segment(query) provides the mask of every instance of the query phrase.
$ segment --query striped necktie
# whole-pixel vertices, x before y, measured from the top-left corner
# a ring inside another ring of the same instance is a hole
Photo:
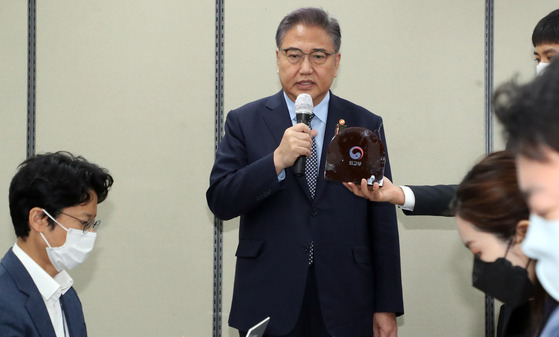
[[[318,174],[318,169],[317,148],[315,138],[312,139],[311,153],[311,157],[307,158],[306,162],[305,171],[305,175],[307,183],[309,188],[310,194],[312,199],[314,199],[316,190],[316,186]],[[314,262],[314,243],[312,240],[310,244],[309,255],[309,265],[312,265]],[[315,115],[312,114],[309,121],[309,126],[310,128],[311,122]]]
[[[311,157],[307,158],[306,162],[305,171],[305,175],[306,179],[309,189],[311,197],[314,199],[316,190],[316,186],[318,174],[318,169],[317,148],[315,138],[312,139],[311,153]],[[315,115],[313,113],[310,118],[309,125],[310,127],[310,124]]]

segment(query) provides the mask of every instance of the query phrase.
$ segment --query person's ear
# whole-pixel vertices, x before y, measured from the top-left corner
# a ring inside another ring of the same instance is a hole
[[[276,49],[276,54],[277,68],[277,72],[279,75],[279,68],[280,62],[279,49]]]
[[[47,218],[44,213],[42,209],[38,207],[33,207],[29,212],[29,220],[28,218],[30,229],[40,233],[44,231],[48,227],[48,223]]]
[[[340,63],[341,57],[341,53],[339,52],[337,52],[335,56],[335,73],[334,77],[337,77],[338,70]]]
[[[529,227],[529,220],[525,219],[521,220],[517,223],[516,228],[514,239],[514,243],[517,244],[521,243],[524,240]]]

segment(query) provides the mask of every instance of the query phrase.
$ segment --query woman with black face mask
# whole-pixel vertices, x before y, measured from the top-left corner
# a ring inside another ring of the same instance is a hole
[[[534,270],[536,261],[530,259],[521,251],[521,244],[525,237],[529,224],[529,209],[518,187],[517,181],[514,155],[503,150],[489,155],[471,169],[459,186],[453,204],[456,214],[458,232],[465,245],[474,254],[473,279],[473,286],[504,303],[500,311],[497,335],[501,337],[524,336],[537,336],[542,322],[544,303],[546,294],[537,281]]]

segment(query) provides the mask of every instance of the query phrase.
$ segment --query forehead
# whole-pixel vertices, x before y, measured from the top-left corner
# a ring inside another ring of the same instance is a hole
[[[522,191],[529,188],[531,184],[547,182],[548,185],[553,185],[553,182],[559,181],[559,153],[549,148],[544,146],[541,149],[543,159],[537,159],[529,158],[521,154],[516,155],[516,162],[519,185]]]
[[[543,148],[544,160],[537,160],[520,155],[516,157],[518,180],[520,189],[524,194],[528,203],[531,212],[539,215],[543,217],[557,219],[559,216],[559,153],[549,148]]]
[[[534,54],[541,55],[552,53],[554,54],[558,52],[559,52],[559,44],[555,43],[546,43],[535,46]]]
[[[456,220],[457,228],[459,234],[464,243],[466,243],[473,238],[477,236],[482,232],[480,231],[475,227],[468,221],[459,216],[456,216]]]
[[[326,49],[330,50],[334,48],[332,40],[327,31],[321,27],[317,26],[307,26],[300,24],[298,24],[287,31],[282,42],[282,49],[293,47],[301,49],[305,48],[316,49]]]
[[[456,219],[457,229],[460,237],[463,243],[470,249],[483,250],[484,247],[501,246],[502,242],[495,234],[479,230],[475,225],[457,215]]]

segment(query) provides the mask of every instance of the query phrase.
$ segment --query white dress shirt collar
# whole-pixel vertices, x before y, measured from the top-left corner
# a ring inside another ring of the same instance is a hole
[[[322,153],[323,148],[327,117],[328,117],[328,110],[330,97],[330,93],[329,91],[321,102],[313,108],[313,113],[315,116],[311,122],[311,128],[317,131],[317,135],[315,139],[317,150],[317,158],[320,165],[321,161]],[[295,103],[284,93],[285,100],[287,104],[291,120],[293,125],[297,124],[297,121],[295,111]]]
[[[328,113],[328,109],[330,97],[330,93],[329,91],[321,102],[313,108],[313,112],[315,116],[313,119],[316,123],[315,119],[317,119],[325,125],[327,119]],[[291,120],[296,123],[295,102],[290,99],[284,91],[284,97],[287,105]]]
[[[44,300],[47,301],[53,299],[58,300],[60,296],[65,294],[69,288],[73,285],[73,280],[68,273],[64,269],[53,278],[19,247],[16,242],[13,247],[13,251],[16,256],[21,262],[33,280]]]

